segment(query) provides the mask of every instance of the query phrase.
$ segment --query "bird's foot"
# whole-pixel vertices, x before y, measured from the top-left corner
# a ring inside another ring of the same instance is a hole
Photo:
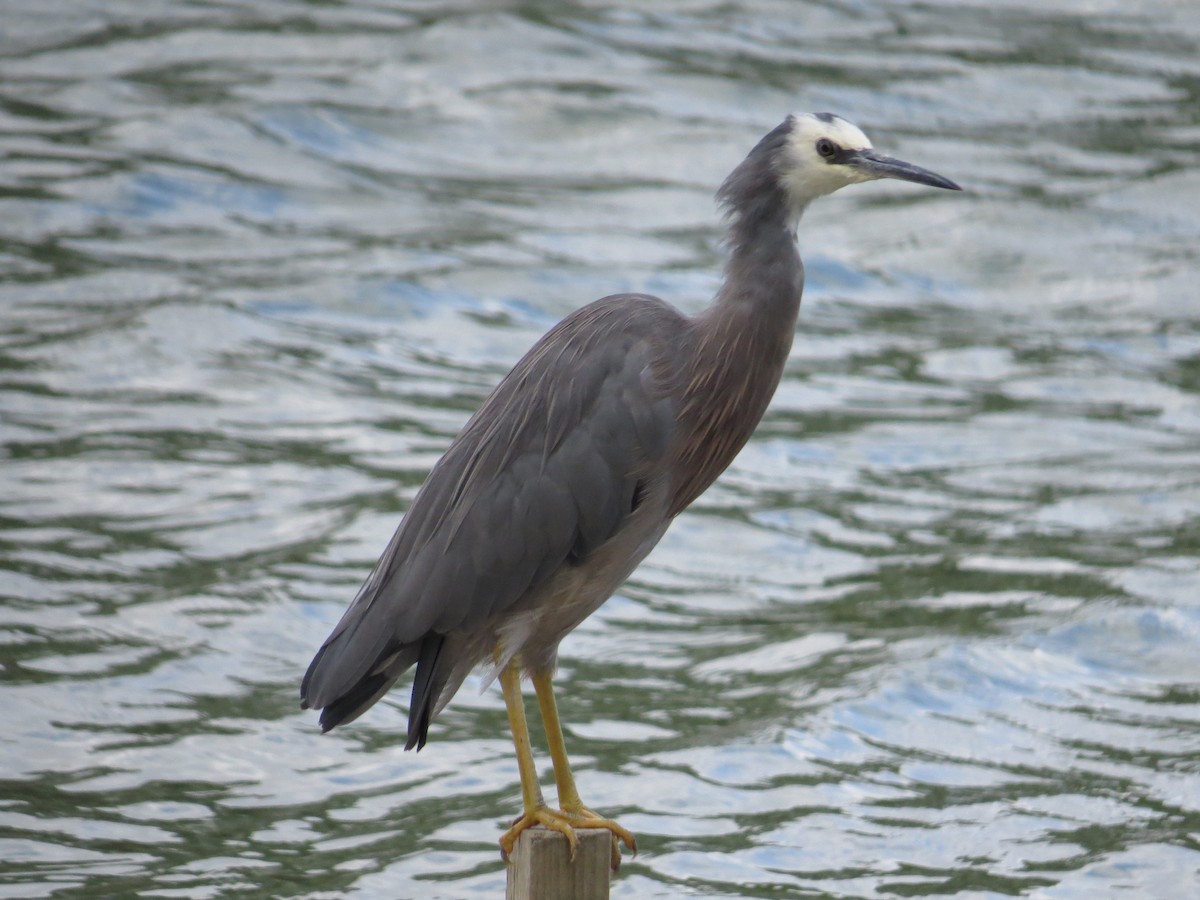
[[[633,834],[613,820],[601,816],[597,813],[583,806],[566,811],[566,814],[576,818],[576,828],[602,828],[610,831],[611,843],[611,857],[610,862],[611,868],[614,872],[619,869],[622,857],[619,844],[623,843],[635,858],[637,854],[636,840]]]
[[[501,837],[499,841],[503,858],[507,862],[521,833],[532,826],[539,825],[562,833],[568,841],[570,859],[574,860],[578,846],[577,829],[603,829],[609,831],[611,836],[611,852],[610,865],[615,872],[619,867],[621,859],[619,844],[624,843],[634,856],[637,852],[636,841],[632,833],[611,819],[605,818],[585,807],[569,810],[555,810],[543,805],[523,813]]]

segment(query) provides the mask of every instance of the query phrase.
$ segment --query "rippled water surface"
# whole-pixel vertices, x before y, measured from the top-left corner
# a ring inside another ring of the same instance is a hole
[[[1196,896],[1200,859],[1200,6],[1177,2],[906,2],[571,4],[4,3],[0,74],[0,897],[500,897],[505,878],[495,841],[520,800],[499,692],[467,682],[419,754],[402,752],[406,696],[400,689],[355,724],[323,737],[297,700],[298,680],[443,448],[502,373],[561,315],[606,292],[646,289],[695,312],[715,290],[723,256],[713,190],[760,136],[792,110],[834,110],[859,123],[883,149],[960,180],[962,196],[889,183],[852,188],[815,206],[800,225],[809,281],[791,363],[762,429],[725,476],[684,516],[622,591],[563,643],[560,698],[584,799],[637,832],[642,851],[613,882],[614,897]]]

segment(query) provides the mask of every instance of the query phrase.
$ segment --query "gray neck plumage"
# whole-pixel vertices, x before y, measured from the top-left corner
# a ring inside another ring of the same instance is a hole
[[[737,314],[744,306],[753,311],[755,323],[784,337],[789,347],[798,310],[803,282],[803,269],[795,244],[795,226],[802,212],[787,197],[774,162],[785,151],[791,125],[786,121],[764,137],[745,159],[726,179],[717,194],[729,222],[727,241],[730,251],[723,285],[710,312],[719,316]]]
[[[683,509],[704,490],[730,462],[756,428],[780,380],[792,342],[803,286],[803,268],[795,243],[794,225],[799,213],[788,201],[771,161],[786,136],[783,126],[767,135],[725,182],[718,196],[729,216],[728,242],[730,250],[723,283],[713,304],[692,320],[695,355],[685,378],[684,400],[678,420],[686,438],[682,443],[672,506],[673,514]]]

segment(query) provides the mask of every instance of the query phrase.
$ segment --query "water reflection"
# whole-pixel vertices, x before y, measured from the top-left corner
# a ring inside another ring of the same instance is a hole
[[[834,109],[863,124],[878,143],[971,186],[960,204],[932,203],[897,186],[838,196],[801,223],[809,286],[793,360],[761,434],[620,593],[564,644],[561,701],[585,797],[638,832],[641,852],[614,885],[614,897],[726,897],[943,893],[1188,896],[1197,865],[1197,450],[1200,338],[1194,309],[1196,140],[1191,101],[1199,23],[1187,5],[791,4],[738,5],[407,7],[199,7],[168,3],[8,11],[0,52],[0,517],[0,669],[9,722],[0,739],[0,890],[14,896],[499,896],[504,877],[493,842],[519,800],[500,698],[466,688],[435,727],[426,752],[401,753],[402,694],[326,738],[294,704],[298,677],[443,447],[506,368],[561,314],[612,290],[650,290],[694,311],[715,288],[721,258],[712,189],[757,136],[791,108]]]

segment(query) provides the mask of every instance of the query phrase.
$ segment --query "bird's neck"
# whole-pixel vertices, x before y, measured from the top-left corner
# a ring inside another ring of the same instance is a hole
[[[713,305],[692,320],[696,364],[687,374],[678,422],[685,434],[678,471],[686,473],[675,484],[673,511],[678,513],[708,487],[733,459],[757,426],[779,382],[792,342],[803,288],[803,268],[790,224],[782,217],[769,221],[759,220],[755,229],[731,227],[731,253],[725,272],[725,279]]]

